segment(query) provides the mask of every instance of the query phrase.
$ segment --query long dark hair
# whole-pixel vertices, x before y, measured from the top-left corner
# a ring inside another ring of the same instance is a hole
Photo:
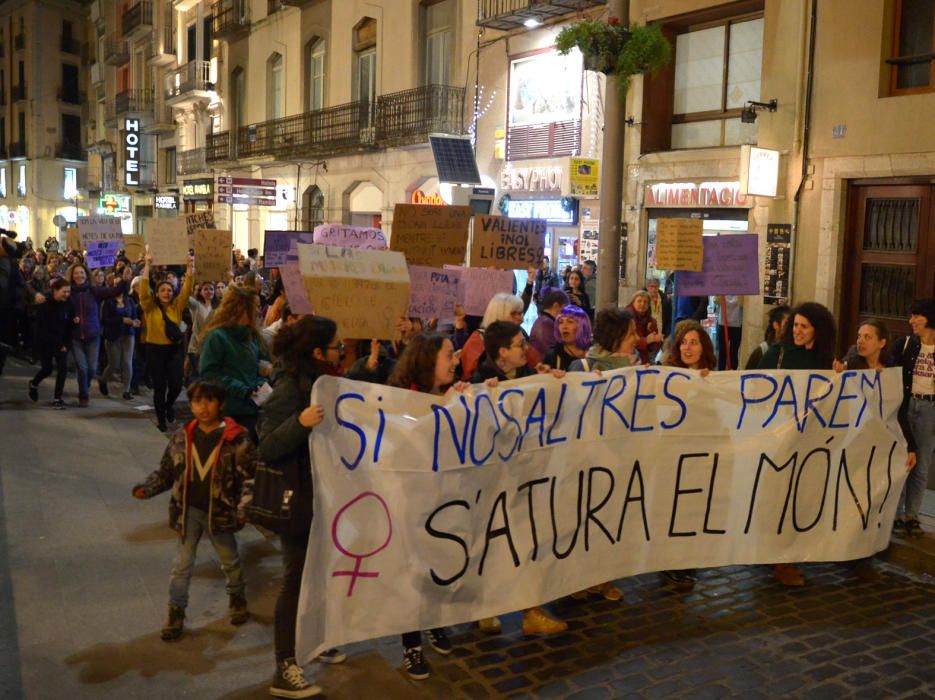
[[[415,389],[422,392],[431,392],[435,384],[435,370],[438,354],[441,350],[447,338],[441,334],[429,332],[423,332],[411,338],[405,349],[397,362],[388,380],[388,385],[409,389]]]
[[[327,368],[326,363],[312,358],[312,351],[317,348],[324,351],[337,334],[337,325],[333,320],[319,316],[306,316],[291,324],[283,324],[274,337],[272,352],[286,372],[294,376],[305,374],[316,376],[324,373]]]
[[[774,323],[779,324],[782,329],[783,320],[790,312],[790,307],[787,305],[781,305],[775,307],[768,312],[767,323],[764,339],[770,345],[775,344],[778,340],[776,331],[773,327]]]
[[[821,368],[831,368],[835,359],[836,325],[833,315],[825,306],[816,302],[805,302],[792,309],[790,313],[790,318],[784,329],[781,341],[784,345],[795,346],[793,334],[794,319],[797,314],[805,317],[814,328],[815,332],[813,349],[820,363]]]

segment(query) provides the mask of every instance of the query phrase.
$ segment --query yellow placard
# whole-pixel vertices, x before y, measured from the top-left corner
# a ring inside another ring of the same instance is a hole
[[[700,219],[664,219],[657,219],[656,234],[656,268],[665,270],[702,272],[703,267],[703,259],[704,251],[702,231],[704,226]]]

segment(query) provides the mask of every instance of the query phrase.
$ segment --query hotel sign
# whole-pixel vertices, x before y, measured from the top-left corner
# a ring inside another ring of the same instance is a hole
[[[124,141],[125,161],[125,184],[129,186],[139,186],[140,182],[139,178],[140,160],[140,119],[125,119]]]
[[[184,200],[189,201],[208,201],[213,200],[214,194],[214,183],[213,179],[197,179],[183,181],[182,188],[182,195]]]
[[[689,182],[661,183],[647,185],[644,198],[644,206],[658,208],[750,208],[753,204],[752,198],[740,192],[740,183],[736,181],[719,181],[696,183]]]

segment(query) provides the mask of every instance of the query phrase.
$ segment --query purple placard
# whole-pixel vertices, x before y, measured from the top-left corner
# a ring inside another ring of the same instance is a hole
[[[114,266],[117,254],[123,247],[123,242],[120,240],[109,240],[107,241],[88,241],[86,248],[86,258],[89,269]]]
[[[298,255],[296,245],[300,243],[313,243],[313,233],[302,231],[274,231],[266,230],[264,241],[264,264],[266,268],[279,267],[289,262],[298,262]]]
[[[410,317],[426,319],[453,318],[456,304],[460,301],[459,293],[460,289],[461,270],[419,266],[408,266],[411,289],[409,312]]]
[[[481,316],[485,313],[487,305],[493,296],[498,293],[513,293],[514,276],[512,270],[500,270],[484,268],[473,268],[454,266],[445,266],[445,270],[453,269],[461,271],[459,298],[466,314]]]
[[[384,250],[388,247],[385,233],[380,229],[369,227],[359,227],[340,224],[323,224],[315,227],[314,232],[314,243],[353,248],[360,248],[376,250]]]
[[[704,252],[702,272],[681,271],[677,272],[676,293],[680,296],[739,295],[758,295],[760,291],[758,248],[758,234],[726,234],[715,236],[705,236],[703,240]]]
[[[298,263],[290,262],[280,266],[279,270],[287,300],[291,311],[295,314],[312,314],[313,312]]]

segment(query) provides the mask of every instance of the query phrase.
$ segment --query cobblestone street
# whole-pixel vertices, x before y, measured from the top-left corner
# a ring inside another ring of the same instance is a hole
[[[264,698],[272,669],[272,616],[280,568],[277,545],[248,528],[240,538],[253,620],[239,629],[227,624],[224,581],[207,543],[199,551],[185,636],[175,645],[159,641],[175,535],[166,527],[166,497],[134,503],[129,488],[155,467],[166,440],[139,409],[146,397],[128,403],[93,395],[90,409],[55,411],[31,403],[26,396],[27,367],[13,360],[0,383],[0,698]],[[446,659],[427,652],[434,674],[424,683],[410,682],[400,669],[401,649],[397,636],[351,646],[349,662],[335,667],[307,667],[330,698],[455,698],[522,697],[594,699],[607,698],[931,698],[935,690],[935,588],[928,577],[879,563],[880,580],[866,583],[843,564],[805,565],[808,586],[796,590],[780,587],[765,568],[738,566],[700,572],[695,591],[680,594],[655,573],[622,580],[623,602],[559,600],[550,609],[571,624],[567,632],[551,638],[522,638],[520,613],[505,617],[501,636],[485,637],[471,624],[453,629],[454,654]]]

